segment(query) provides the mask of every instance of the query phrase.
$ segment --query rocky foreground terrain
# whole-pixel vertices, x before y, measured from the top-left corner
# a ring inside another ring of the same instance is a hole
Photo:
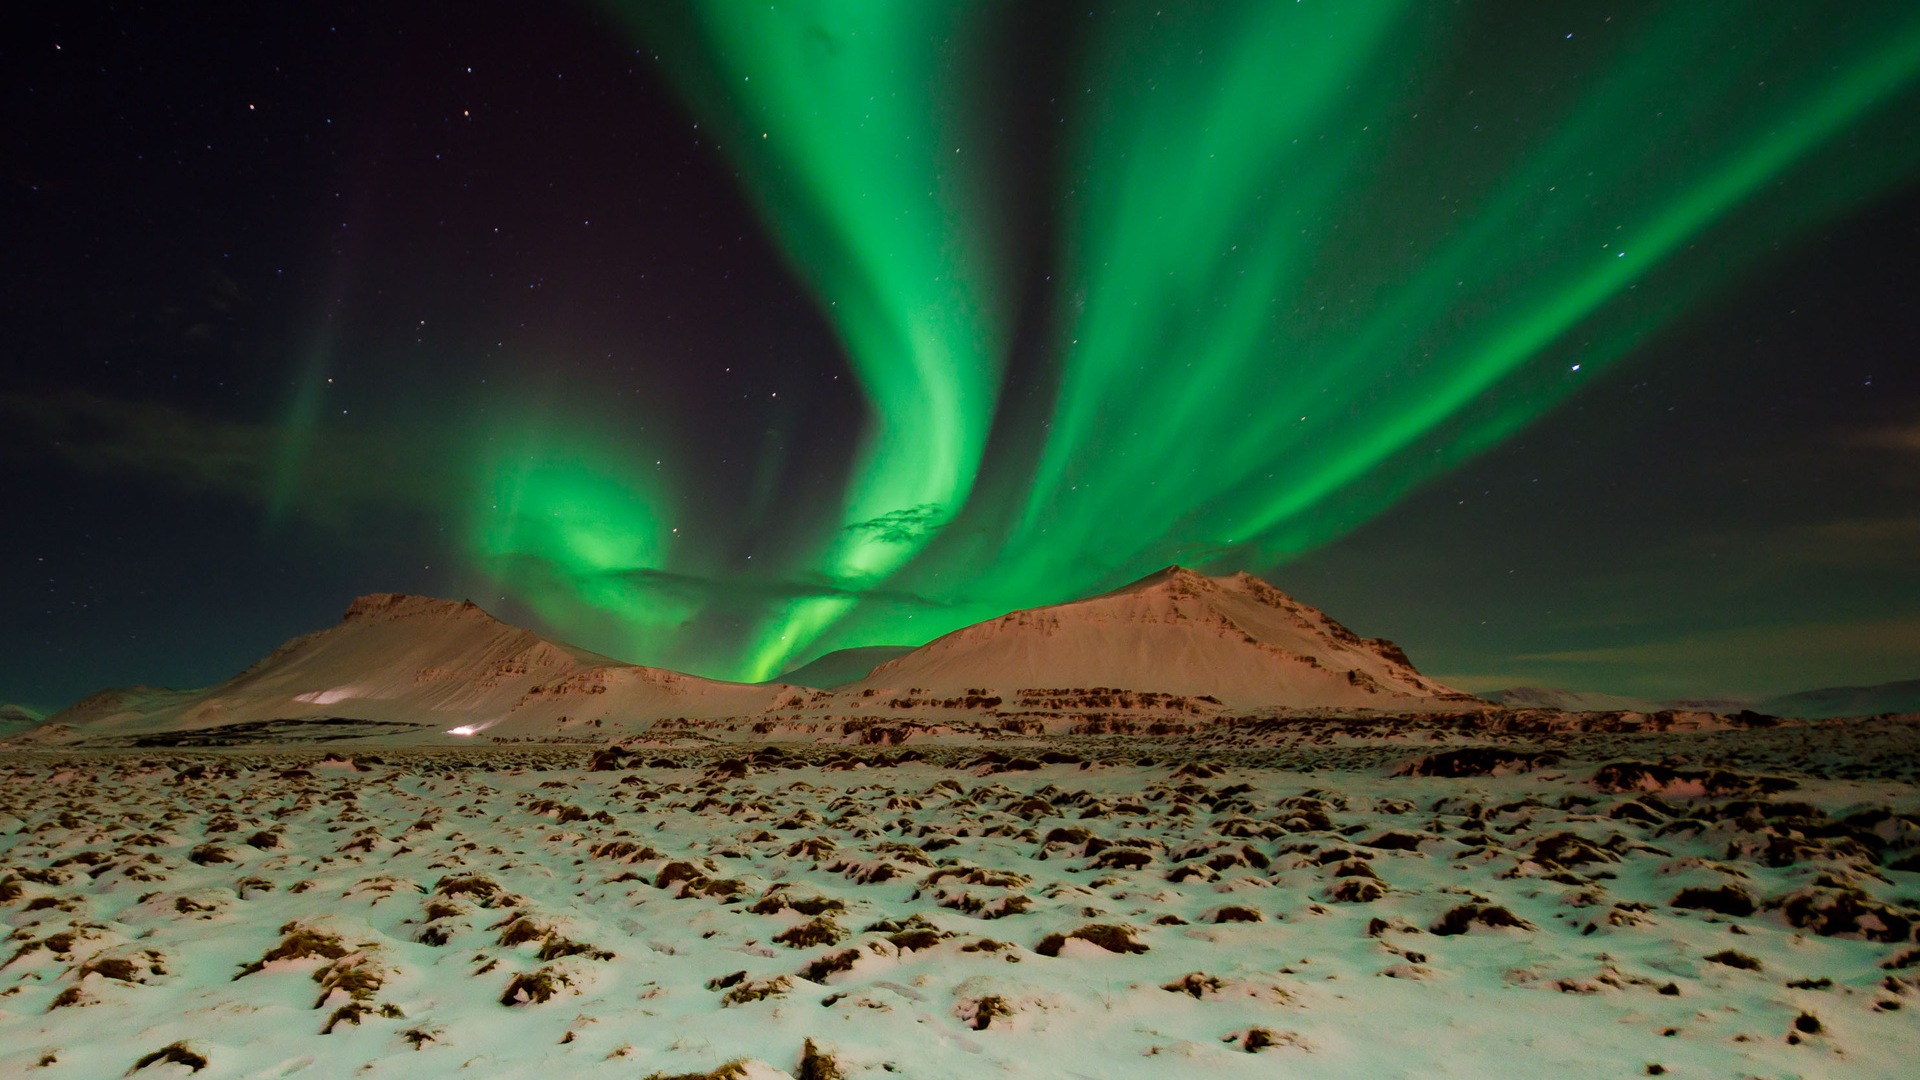
[[[1920,1059],[1920,739],[1910,718],[1703,732],[1391,733],[1283,726],[1172,740],[1117,736],[871,747],[629,740],[617,746],[326,747],[11,751],[0,763],[0,1076],[968,1077],[1277,1076],[1892,1077]]]

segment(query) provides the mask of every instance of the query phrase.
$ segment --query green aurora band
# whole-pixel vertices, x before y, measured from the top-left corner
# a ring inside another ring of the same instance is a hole
[[[648,31],[693,39],[692,45],[667,51],[691,99],[725,131],[723,145],[746,170],[749,190],[831,318],[874,412],[838,524],[811,558],[816,573],[846,591],[877,585],[911,559],[970,493],[993,413],[1006,341],[995,290],[988,212],[959,145],[970,140],[944,103],[964,94],[964,45],[973,24],[971,5],[822,0],[800,5],[702,4],[677,18],[652,4],[631,9]],[[746,668],[747,677],[767,678],[853,607],[849,595],[790,600],[763,628]]]
[[[1892,134],[1919,105],[1920,9],[1908,3],[1851,4],[1836,13],[1794,4],[1691,3],[1618,18],[1580,12],[1520,55],[1474,56],[1466,13],[1415,3],[1128,5],[1075,24],[1061,110],[1067,144],[1047,219],[1055,223],[1051,342],[1054,394],[1046,423],[1009,422],[1001,393],[1019,313],[1005,245],[1009,208],[975,148],[996,130],[973,80],[994,44],[1022,31],[1017,9],[980,4],[809,2],[615,7],[661,58],[833,325],[871,412],[837,515],[811,515],[768,589],[752,629],[728,647],[674,648],[666,638],[700,620],[704,602],[648,586],[649,574],[687,581],[705,574],[662,534],[661,489],[615,458],[553,444],[493,458],[471,544],[477,563],[557,623],[580,611],[659,629],[643,661],[756,680],[831,648],[920,641],[979,618],[1110,587],[1172,561],[1266,570],[1360,526],[1418,486],[1537,420],[1671,322],[1806,234],[1915,176],[1920,145]]]
[[[1770,205],[1774,228],[1716,237],[1707,268],[1661,278],[1657,298],[1628,295],[1772,180],[1810,155],[1920,70],[1920,27],[1826,43],[1847,58],[1835,67],[1781,8],[1742,13],[1746,56],[1707,66],[1698,43],[1715,40],[1724,11],[1682,4],[1647,31],[1632,61],[1608,67],[1561,112],[1534,105],[1522,131],[1548,133],[1494,170],[1483,153],[1407,155],[1405,148],[1437,149],[1420,125],[1467,127],[1462,116],[1393,107],[1356,72],[1385,24],[1402,30],[1370,63],[1392,70],[1412,67],[1434,47],[1409,15],[1370,24],[1352,12],[1386,13],[1388,4],[1308,8],[1251,4],[1168,30],[1145,52],[1131,33],[1115,34],[1093,76],[1118,87],[1077,156],[1086,186],[1072,280],[1088,301],[1061,344],[1067,366],[1054,425],[1008,558],[1035,585],[1099,558],[1113,574],[1235,544],[1241,558],[1266,564],[1326,542],[1461,456],[1444,445],[1384,477],[1377,470],[1531,364],[1594,373],[1752,260],[1783,226],[1824,219],[1910,169],[1912,156],[1878,176],[1827,175],[1800,190],[1801,205]],[[1480,421],[1503,434],[1547,411],[1579,383],[1562,379],[1505,397],[1505,413]],[[1209,41],[1235,50],[1200,87],[1184,88],[1164,58],[1198,55]],[[1405,209],[1443,201],[1471,211],[1410,221]],[[1555,348],[1576,331],[1600,337],[1571,352]],[[1360,500],[1340,515],[1323,512],[1343,492]],[[1114,535],[1138,538],[1140,548],[1113,545]]]
[[[477,455],[486,486],[480,493],[484,501],[472,524],[472,542],[481,571],[494,579],[514,582],[542,618],[555,625],[596,627],[597,633],[638,654],[670,646],[670,632],[697,613],[689,606],[655,594],[637,604],[632,573],[671,561],[672,528],[657,510],[671,501],[651,473],[631,467],[631,457],[608,450],[622,442],[603,433],[588,437],[573,427],[541,422],[510,436],[497,436]]]

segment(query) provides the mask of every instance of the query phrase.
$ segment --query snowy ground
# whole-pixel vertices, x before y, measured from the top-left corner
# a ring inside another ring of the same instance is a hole
[[[1455,777],[1393,775],[1428,750],[1406,744],[1297,752],[1105,740],[879,751],[813,747],[652,750],[590,770],[591,750],[518,747],[329,758],[324,750],[14,754],[0,760],[0,914],[11,931],[0,970],[0,1076],[117,1077],[159,1053],[137,1076],[283,1076],[779,1076],[1034,1077],[1220,1076],[1897,1077],[1920,1059],[1920,801],[1910,729],[1884,726],[1829,739],[1784,731],[1557,740],[1554,758],[1440,758],[1429,770],[1531,770]],[[1602,764],[1667,759],[1700,775]]]

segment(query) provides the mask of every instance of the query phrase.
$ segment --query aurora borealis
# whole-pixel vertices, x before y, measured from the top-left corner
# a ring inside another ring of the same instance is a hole
[[[22,325],[4,452],[22,483],[13,611],[1,696],[49,707],[112,681],[209,681],[379,588],[466,596],[602,653],[719,677],[763,680],[833,648],[918,642],[977,619],[1112,588],[1170,562],[1258,573],[1366,631],[1401,638],[1423,668],[1477,689],[1523,682],[1702,697],[1910,677],[1920,637],[1920,461],[1920,314],[1920,11],[1909,4],[1642,4],[1553,12],[1528,4],[897,5],[820,0],[766,5],[604,3],[531,14],[484,5],[453,15],[224,13],[174,27],[107,10],[51,13],[7,36],[22,152],[8,186],[9,219],[30,222],[7,269]],[[187,608],[207,641],[167,633]]]
[[[984,449],[1006,346],[1004,303],[995,303],[996,266],[989,247],[997,222],[980,197],[973,159],[963,159],[967,82],[948,53],[979,11],[968,5],[883,5],[850,0],[784,8],[697,4],[688,14],[693,27],[661,27],[662,39],[708,43],[671,51],[701,115],[713,115],[741,154],[762,213],[825,308],[871,409],[856,450],[840,525],[809,560],[810,573],[846,593],[878,586],[917,555],[936,528],[966,503]],[[767,679],[851,611],[854,597],[838,593],[793,600],[748,644],[743,674]],[[660,9],[631,4],[643,25]]]

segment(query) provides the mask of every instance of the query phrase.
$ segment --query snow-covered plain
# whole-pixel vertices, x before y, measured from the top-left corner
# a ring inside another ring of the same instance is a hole
[[[1920,797],[1913,723],[1884,720],[1765,730],[1635,735],[1554,733],[1448,758],[1459,738],[1142,740],[1109,738],[883,748],[634,745],[631,756],[587,747],[16,751],[0,761],[0,914],[10,931],[0,970],[0,1076],[90,1077],[152,1077],[405,1076],[1408,1077],[1895,1077],[1919,1060]]]

